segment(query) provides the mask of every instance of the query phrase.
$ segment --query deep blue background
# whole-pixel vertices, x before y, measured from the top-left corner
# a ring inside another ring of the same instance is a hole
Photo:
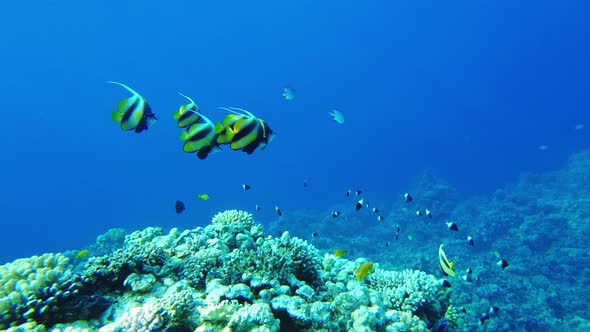
[[[386,199],[395,199],[424,168],[434,169],[465,195],[488,192],[516,178],[521,172],[550,170],[559,167],[572,152],[588,146],[590,128],[574,131],[576,123],[590,124],[588,93],[590,87],[589,8],[585,1],[460,1],[445,4],[438,1],[216,1],[204,6],[193,1],[49,1],[38,3],[4,0],[0,10],[0,221],[1,225],[0,262],[39,253],[81,248],[112,226],[133,229],[150,225],[185,228],[205,224],[216,211],[229,208],[250,209],[261,203],[265,218],[273,220],[272,207],[278,203],[284,211],[311,207],[327,209],[341,198],[345,188],[362,188]],[[264,118],[279,135],[268,147],[249,156],[228,149],[203,161],[181,151],[182,143],[170,113],[185,101],[176,92],[180,91],[195,98],[205,113],[217,121],[224,116],[217,106],[241,106]],[[110,120],[110,113],[127,93],[119,87],[104,83],[110,79],[126,83],[147,98],[160,121],[146,133],[123,132]],[[327,113],[335,107],[345,113],[346,123],[341,126],[331,121]],[[280,94],[284,85],[296,87],[297,98],[285,103]],[[188,210],[179,217],[172,212],[175,199],[185,200]],[[211,201],[197,201],[197,193],[210,193]],[[239,187],[245,181],[254,188],[246,193]],[[306,177],[310,186],[305,193],[302,184]],[[537,149],[542,143],[550,146],[546,152]]]

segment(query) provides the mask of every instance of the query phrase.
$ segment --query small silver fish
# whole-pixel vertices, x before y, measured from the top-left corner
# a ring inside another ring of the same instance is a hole
[[[335,109],[331,112],[329,112],[330,115],[335,122],[339,124],[343,124],[345,122],[343,113]]]
[[[290,87],[284,87],[282,93],[282,97],[287,101],[291,101],[295,99],[296,92],[295,89],[294,89]]]

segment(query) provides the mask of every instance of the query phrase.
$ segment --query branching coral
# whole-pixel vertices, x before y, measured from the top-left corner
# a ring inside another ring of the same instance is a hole
[[[230,250],[232,250],[239,247],[240,242],[243,242],[243,237],[251,237],[251,230],[255,225],[252,215],[244,211],[232,210],[221,212],[214,216],[211,225],[207,227],[207,231],[212,231],[219,240],[226,244]]]
[[[223,225],[230,226],[233,228],[240,228],[240,225],[244,229],[249,229],[255,225],[253,217],[250,213],[244,211],[234,210],[229,210],[220,212],[215,215],[212,220],[212,225],[216,227]]]
[[[141,273],[143,272],[156,274],[169,258],[169,256],[162,248],[150,243],[133,242],[127,243],[124,248],[118,249],[107,255],[95,257],[91,257],[88,261],[83,275],[86,279],[91,280],[94,285],[104,291],[119,289],[123,287],[124,280],[132,273]]]
[[[369,287],[382,293],[388,308],[406,311],[416,312],[420,306],[428,302],[434,301],[439,287],[439,283],[436,278],[421,271],[407,269],[400,272],[394,271],[388,271],[377,267],[368,278],[368,283]]]
[[[317,286],[321,281],[321,256],[318,250],[305,241],[298,238],[291,238],[287,231],[280,238],[266,239],[257,243],[257,248],[253,250],[234,250],[228,257],[228,264],[224,264],[223,269],[226,284],[227,283],[239,282],[239,278],[245,273],[255,274],[259,276],[264,280],[269,281],[276,279],[283,284],[287,284],[293,287],[300,287],[305,283],[311,286]]]

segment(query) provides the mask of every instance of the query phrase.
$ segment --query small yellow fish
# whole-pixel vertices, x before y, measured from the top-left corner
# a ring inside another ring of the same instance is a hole
[[[360,265],[355,272],[355,280],[357,281],[361,281],[365,279],[372,270],[374,263],[370,262],[367,262]]]
[[[343,257],[345,256],[347,252],[344,250],[340,249],[336,249],[333,254],[336,257]]]
[[[89,254],[89,250],[85,249],[77,252],[74,257],[76,259],[82,259],[88,256]]]
[[[199,194],[198,197],[200,200],[206,201],[210,199],[210,196],[207,194]]]

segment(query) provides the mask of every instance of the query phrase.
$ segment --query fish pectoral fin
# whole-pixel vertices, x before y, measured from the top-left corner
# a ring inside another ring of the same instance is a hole
[[[114,122],[119,122],[121,121],[123,117],[123,113],[115,111],[114,111],[111,113],[112,119]]]
[[[449,265],[450,269],[453,269],[455,264],[455,262],[449,262]]]

